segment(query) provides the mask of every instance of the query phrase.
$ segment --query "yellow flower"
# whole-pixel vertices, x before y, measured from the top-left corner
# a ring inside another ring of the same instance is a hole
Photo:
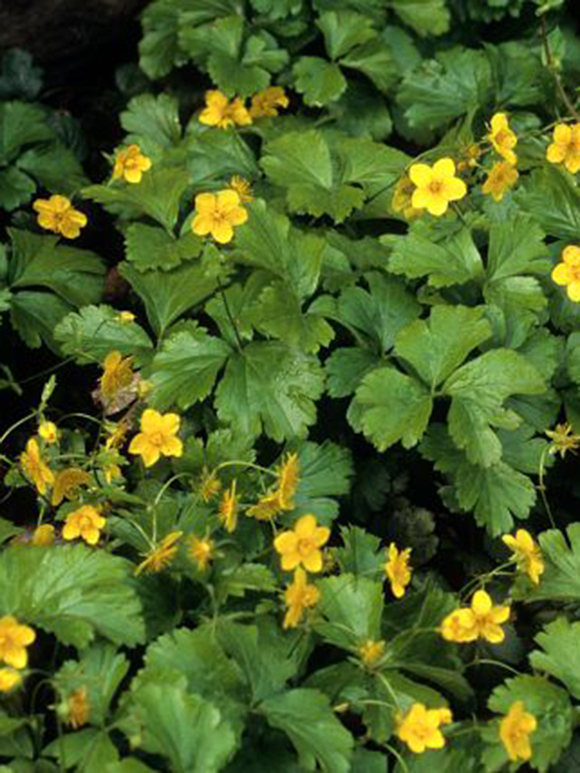
[[[225,94],[217,90],[208,90],[205,95],[206,106],[199,115],[199,120],[202,124],[224,128],[235,125],[242,126],[252,124],[252,119],[242,100],[238,96],[230,102]]]
[[[287,511],[293,510],[295,506],[294,497],[297,490],[300,477],[300,464],[298,454],[294,453],[288,455],[278,469],[277,488],[278,499],[282,510]]]
[[[249,112],[251,117],[255,118],[271,116],[278,116],[278,108],[287,108],[289,104],[289,100],[283,88],[276,86],[272,86],[252,96],[251,105]]]
[[[518,529],[515,536],[508,535],[502,536],[502,541],[512,550],[519,569],[527,574],[533,583],[537,585],[540,581],[540,577],[543,573],[545,569],[545,564],[539,547],[527,530],[522,529]]]
[[[48,199],[37,199],[33,204],[33,208],[38,214],[37,220],[39,225],[46,230],[62,234],[64,237],[72,239],[77,238],[80,234],[80,230],[87,225],[87,217],[81,212],[75,209],[67,197],[59,195],[53,195]]]
[[[519,175],[516,168],[506,160],[495,164],[489,172],[487,177],[482,187],[483,194],[490,194],[497,203],[502,200],[506,192],[517,183]]]
[[[254,517],[258,520],[268,521],[273,519],[276,515],[282,511],[279,494],[277,490],[275,491],[271,491],[262,496],[255,505],[250,506],[246,512],[246,515],[250,517]]]
[[[10,668],[0,668],[0,692],[10,692],[15,687],[19,685],[22,681],[22,677],[19,672]]]
[[[16,618],[11,615],[6,615],[0,618],[0,663],[3,662],[16,669],[22,669],[26,667],[28,660],[26,647],[33,643],[36,638],[36,634],[33,628],[19,623]]]
[[[82,686],[69,695],[67,699],[66,706],[67,715],[64,723],[71,725],[75,730],[83,726],[88,722],[90,714],[90,704],[87,695],[86,687]]]
[[[136,144],[131,144],[125,149],[116,153],[112,179],[117,179],[121,178],[130,183],[136,184],[141,181],[143,173],[149,170],[153,164],[150,159],[142,153],[140,147]]]
[[[517,143],[517,138],[514,132],[510,129],[507,117],[504,113],[496,113],[491,120],[491,128],[488,137],[496,153],[505,159],[506,161],[515,166],[517,162],[517,157],[513,149]]]
[[[105,442],[105,446],[106,450],[116,449],[122,446],[125,440],[127,434],[130,428],[129,422],[125,421],[121,421],[116,424],[106,424],[109,434]]]
[[[230,533],[234,531],[237,525],[238,511],[238,498],[236,495],[236,480],[234,480],[229,489],[223,493],[219,506],[219,510],[218,515],[221,522],[225,529]]]
[[[512,704],[507,715],[501,721],[499,727],[499,735],[508,755],[509,759],[514,762],[521,760],[526,761],[530,759],[532,755],[532,751],[529,737],[537,728],[537,720],[533,715],[525,711],[523,702],[520,699]]]
[[[37,441],[33,437],[27,441],[26,449],[20,456],[20,462],[24,473],[27,478],[32,481],[41,495],[45,493],[48,487],[52,485],[54,481],[54,474],[43,460],[40,451]]]
[[[192,229],[194,233],[203,236],[210,234],[218,243],[223,244],[229,243],[234,235],[234,227],[241,225],[247,221],[249,215],[241,203],[240,195],[235,191],[230,189],[215,194],[209,193],[203,193],[195,196],[195,206],[197,213],[192,222]]]
[[[144,571],[152,573],[156,573],[168,567],[177,553],[178,549],[177,543],[183,533],[182,531],[174,531],[165,536],[157,547],[148,552],[145,558],[138,566],[134,573],[136,577]]]
[[[409,176],[416,188],[412,195],[411,204],[416,209],[426,208],[429,213],[435,216],[441,216],[448,210],[449,202],[462,199],[467,194],[467,187],[463,181],[455,176],[455,164],[451,158],[442,158],[431,167],[422,163],[414,164],[410,167]]]
[[[571,423],[567,422],[563,424],[557,424],[554,430],[548,430],[544,433],[553,441],[547,452],[552,455],[559,453],[562,459],[568,451],[575,455],[580,443],[580,435],[572,433],[572,429]]]
[[[471,642],[477,639],[482,638],[493,644],[502,642],[506,636],[500,625],[508,620],[510,613],[510,606],[494,606],[491,597],[483,590],[477,590],[472,599],[471,607],[457,609],[445,617],[441,626],[441,634],[445,640],[462,643]]]
[[[122,477],[122,473],[121,469],[118,464],[113,463],[103,465],[102,470],[104,474],[106,483],[111,484],[115,480]]]
[[[274,548],[281,556],[281,566],[284,571],[291,571],[302,565],[308,572],[321,572],[323,565],[321,547],[326,544],[330,536],[330,531],[327,527],[317,526],[315,515],[307,514],[298,519],[292,531],[284,531],[274,539]]]
[[[71,468],[73,467],[59,471],[55,476],[51,501],[52,506],[59,506],[64,499],[73,499],[81,486],[91,483],[92,479],[91,475],[87,472],[79,468]]]
[[[406,586],[410,583],[412,569],[409,567],[410,548],[400,551],[396,547],[395,543],[391,543],[388,549],[388,559],[384,566],[385,573],[390,582],[392,593],[396,598],[400,598],[404,595]]]
[[[135,321],[136,315],[131,312],[127,311],[122,311],[115,317],[115,321],[116,321],[122,324],[127,324]]]
[[[439,728],[442,724],[446,724],[452,721],[451,711],[447,708],[435,709],[427,709],[423,703],[414,703],[404,715],[398,714],[396,718],[397,725],[395,732],[399,739],[406,743],[410,750],[415,753],[422,753],[429,749],[439,749],[444,747],[445,739]]]
[[[129,453],[141,455],[146,468],[154,465],[161,456],[170,456],[181,457],[183,452],[183,445],[181,440],[176,436],[180,426],[180,418],[177,414],[171,413],[163,415],[152,409],[146,409],[142,415],[140,424],[141,432],[133,438],[129,447]]]
[[[135,374],[132,369],[134,358],[130,357],[123,358],[120,352],[115,350],[106,355],[103,365],[103,374],[100,379],[100,387],[103,398],[108,402],[114,401],[121,391],[131,386]]]
[[[238,195],[242,203],[249,203],[253,201],[252,188],[249,181],[239,175],[233,175],[228,184],[228,188],[234,190]]]
[[[460,172],[466,171],[478,165],[478,158],[482,155],[482,150],[477,144],[473,143],[465,147],[462,152],[457,167]]]
[[[371,667],[383,656],[385,649],[385,641],[379,639],[378,641],[369,639],[358,647],[358,655],[365,666]]]
[[[71,540],[81,537],[88,545],[96,545],[100,537],[100,532],[104,527],[106,522],[105,518],[101,516],[99,510],[91,505],[84,505],[67,516],[62,532],[62,537],[66,540]]]
[[[32,536],[31,544],[37,546],[49,546],[53,544],[55,539],[55,530],[53,525],[49,524],[42,524],[36,528]]]
[[[53,444],[57,442],[59,433],[57,427],[53,422],[44,420],[40,423],[38,431],[39,436],[48,444]]]
[[[200,538],[194,535],[188,540],[188,552],[191,559],[196,562],[200,571],[205,571],[214,556],[214,544],[212,540],[208,538]]]
[[[396,186],[391,203],[392,209],[397,213],[402,214],[405,219],[410,220],[421,215],[424,210],[413,207],[412,202],[413,193],[417,189],[409,176],[405,174],[401,177]]]
[[[222,487],[221,481],[218,478],[214,473],[210,473],[206,467],[204,467],[200,482],[200,494],[203,501],[207,503],[219,493]]]
[[[320,591],[313,585],[308,584],[306,572],[300,567],[295,570],[293,581],[287,588],[284,595],[287,611],[283,623],[283,629],[296,627],[301,620],[306,609],[314,607],[319,600],[320,596]]]
[[[580,169],[580,122],[571,126],[564,124],[557,124],[553,131],[553,143],[548,146],[546,154],[546,158],[550,163],[557,164],[563,163],[567,170],[573,174],[577,173]]]
[[[580,302],[580,248],[576,246],[570,245],[563,249],[561,257],[562,261],[552,270],[551,277],[556,284],[560,286],[566,286],[566,291],[569,299],[574,302]]]

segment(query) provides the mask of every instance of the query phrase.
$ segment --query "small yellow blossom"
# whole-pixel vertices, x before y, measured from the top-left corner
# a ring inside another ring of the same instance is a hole
[[[183,533],[182,531],[173,531],[163,538],[159,545],[148,552],[144,560],[139,564],[134,573],[136,577],[143,572],[156,573],[168,567],[177,553],[178,549],[177,543],[181,537]]]
[[[247,516],[256,518],[257,520],[270,521],[282,511],[279,494],[277,490],[268,492],[261,497],[256,504],[249,507],[246,512]]]
[[[249,203],[253,201],[252,187],[249,181],[239,175],[233,175],[229,181],[228,187],[236,192],[242,204]]]
[[[284,571],[292,571],[301,565],[309,572],[320,572],[323,567],[323,561],[321,547],[325,545],[330,536],[330,528],[317,525],[315,515],[307,514],[298,519],[293,530],[285,531],[278,535],[274,541],[274,548],[281,556],[281,566]]]
[[[399,739],[405,743],[412,752],[419,754],[424,752],[428,749],[442,749],[445,744],[445,739],[439,727],[452,721],[452,716],[450,710],[446,708],[436,709],[427,709],[423,703],[414,703],[404,715],[398,714],[396,720],[396,728],[395,732]]]
[[[0,616],[0,663],[5,663],[15,669],[22,669],[26,667],[28,661],[28,657],[26,647],[33,643],[36,638],[36,634],[33,628],[19,623],[16,618],[11,615]]]
[[[32,481],[41,495],[45,493],[48,487],[54,483],[54,474],[43,460],[40,451],[37,441],[33,437],[27,441],[26,449],[20,456],[20,462],[24,473],[27,478]]]
[[[416,208],[412,204],[412,198],[415,191],[416,187],[407,174],[401,177],[396,186],[391,203],[393,211],[403,216],[407,220],[411,220],[421,215],[425,210]]]
[[[492,117],[490,131],[488,137],[496,153],[502,157],[509,163],[514,166],[517,164],[517,156],[513,149],[517,143],[517,138],[515,134],[509,126],[508,119],[504,113],[497,113]]]
[[[580,247],[570,245],[564,248],[561,257],[561,262],[552,270],[551,277],[554,282],[560,286],[565,286],[568,297],[572,302],[580,302]]]
[[[129,422],[125,421],[121,421],[116,424],[106,425],[108,429],[109,434],[105,442],[105,446],[106,450],[111,450],[120,448],[125,441],[128,432],[130,428]]]
[[[537,721],[535,717],[524,710],[524,703],[520,700],[512,704],[507,715],[501,721],[499,727],[499,733],[500,739],[504,746],[510,760],[516,762],[519,760],[526,761],[531,760],[532,752],[529,736],[537,729]]]
[[[580,435],[572,433],[572,425],[568,422],[561,424],[557,424],[554,430],[548,430],[544,433],[553,441],[547,452],[552,455],[559,453],[562,459],[568,451],[575,455],[580,445]]]
[[[289,104],[289,100],[283,88],[276,86],[272,86],[263,90],[252,96],[249,114],[253,118],[278,116],[278,108],[287,108]]]
[[[416,188],[412,195],[411,204],[416,209],[425,209],[434,216],[442,216],[447,210],[450,202],[462,199],[467,193],[466,184],[460,179],[455,176],[455,164],[451,158],[442,158],[431,167],[426,164],[420,163],[414,164],[410,167],[409,176]]]
[[[236,493],[236,480],[234,480],[229,489],[224,492],[220,501],[218,514],[220,521],[226,530],[230,533],[234,531],[237,525],[238,513],[238,506],[239,502]]]
[[[100,379],[100,387],[103,398],[108,402],[114,401],[121,391],[131,386],[135,374],[132,369],[134,358],[130,357],[123,358],[121,353],[115,350],[106,355],[103,365],[103,374]]]
[[[193,535],[188,542],[188,552],[191,559],[196,562],[199,570],[203,572],[205,571],[214,556],[215,547],[213,541],[208,538],[201,538],[195,535]]]
[[[287,454],[287,456],[278,469],[277,486],[278,497],[281,509],[285,511],[289,511],[293,510],[295,506],[294,499],[300,478],[300,462],[297,453]]]
[[[49,524],[42,524],[36,528],[32,536],[31,543],[32,545],[45,547],[53,545],[55,538],[55,529],[53,525]]]
[[[457,609],[445,617],[441,625],[441,634],[445,640],[462,643],[471,642],[481,638],[493,644],[502,642],[506,636],[500,625],[508,621],[510,614],[510,606],[494,606],[491,597],[483,590],[477,590],[472,599],[471,607]]]
[[[37,199],[33,204],[33,208],[38,214],[37,220],[39,225],[46,230],[62,234],[64,237],[72,239],[77,238],[80,234],[80,230],[87,225],[87,217],[81,212],[75,209],[67,197],[60,195],[53,195],[48,199]]]
[[[375,640],[369,639],[358,647],[358,655],[365,666],[370,667],[374,666],[382,657],[384,653],[386,644],[384,640]]]
[[[161,456],[171,456],[180,457],[183,453],[183,442],[176,436],[180,427],[180,418],[177,414],[171,413],[163,415],[152,409],[146,409],[142,415],[140,424],[141,432],[133,438],[129,447],[129,453],[141,456],[146,467],[154,465]]]
[[[39,436],[48,444],[53,444],[57,442],[59,434],[56,426],[53,422],[44,420],[40,423],[38,431]]]
[[[104,528],[106,521],[97,508],[91,505],[84,505],[79,508],[67,516],[62,532],[63,539],[67,540],[71,540],[81,537],[88,545],[96,545],[100,538],[100,531]]]
[[[80,487],[92,483],[92,476],[87,472],[79,468],[70,467],[60,471],[55,476],[51,500],[51,504],[56,507],[65,499],[73,499],[76,495]]]
[[[83,726],[88,722],[90,715],[90,704],[87,695],[86,687],[82,686],[69,695],[66,702],[66,714],[65,723],[70,725],[75,730]]]
[[[216,496],[218,495],[222,487],[221,481],[219,479],[214,473],[210,473],[206,466],[203,468],[200,483],[200,494],[203,501],[207,503]]]
[[[209,234],[220,244],[230,243],[234,235],[234,228],[246,222],[248,218],[248,213],[241,203],[240,195],[235,191],[230,189],[215,194],[209,193],[203,193],[196,196],[195,201],[196,214],[192,221],[192,229],[195,234],[202,236]]]
[[[546,158],[550,163],[557,164],[564,163],[565,168],[571,173],[574,174],[580,170],[580,122],[571,126],[564,124],[557,124],[553,131],[553,143],[548,146],[546,154]]]
[[[128,311],[122,311],[117,315],[114,320],[122,324],[126,324],[134,322],[137,316],[133,313]]]
[[[517,170],[513,165],[506,161],[502,161],[495,164],[488,173],[488,175],[482,187],[483,194],[490,194],[497,203],[502,200],[506,192],[516,184],[519,176]]]
[[[384,566],[385,573],[390,582],[392,593],[396,598],[400,598],[404,595],[406,587],[410,583],[412,570],[409,564],[410,548],[399,551],[395,543],[391,543],[388,549],[387,555],[388,559]]]
[[[22,676],[20,672],[10,668],[0,668],[0,692],[9,692],[22,682]]]
[[[518,529],[515,536],[507,535],[503,536],[502,540],[513,552],[514,559],[517,563],[519,569],[528,575],[532,582],[537,585],[540,581],[540,577],[543,573],[545,569],[545,565],[541,551],[538,545],[527,530],[523,529]]]
[[[121,178],[129,183],[136,184],[140,183],[143,173],[149,170],[152,165],[151,159],[144,155],[137,144],[131,144],[125,149],[118,151],[115,157],[114,167],[112,176],[114,180]]]
[[[122,472],[120,466],[114,463],[111,463],[103,465],[102,470],[107,484],[111,484],[113,481],[123,477]]]
[[[293,581],[287,588],[284,595],[285,602],[287,609],[283,624],[283,629],[293,628],[297,626],[302,619],[306,609],[314,607],[320,599],[320,591],[314,585],[308,584],[306,572],[300,567],[295,570]]]
[[[457,167],[459,172],[467,171],[478,165],[478,160],[482,154],[481,148],[476,143],[471,143],[463,149]]]
[[[208,90],[205,95],[206,106],[199,115],[199,121],[203,124],[211,126],[216,126],[224,129],[234,125],[243,126],[248,125],[252,123],[252,119],[242,100],[238,97],[234,98],[231,103],[228,99],[227,96],[218,90]]]

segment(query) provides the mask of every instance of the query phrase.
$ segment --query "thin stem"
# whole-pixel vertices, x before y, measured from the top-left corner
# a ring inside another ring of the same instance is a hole
[[[223,301],[226,314],[234,332],[237,343],[238,349],[241,353],[244,345],[234,318],[231,312],[227,298],[225,294],[224,289],[220,281],[219,277],[217,277],[217,282],[220,293]]]
[[[517,676],[521,676],[521,672],[506,664],[492,659],[483,659],[477,658],[470,663],[466,663],[466,669],[473,666],[486,665],[491,665],[503,668],[509,671]]]
[[[542,453],[539,464],[539,483],[537,487],[539,491],[552,528],[556,529],[557,527],[548,501],[546,491],[546,487],[544,482],[545,466],[545,459],[549,447],[545,447]]]
[[[573,115],[576,121],[580,123],[580,115],[573,103],[569,98],[564,88],[550,49],[547,33],[545,15],[541,15],[541,35],[547,66],[551,73],[558,93],[565,105],[571,115]]]

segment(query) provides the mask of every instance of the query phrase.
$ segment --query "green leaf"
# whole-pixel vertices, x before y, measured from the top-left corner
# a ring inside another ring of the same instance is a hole
[[[563,602],[573,602],[577,603],[580,599],[580,524],[574,523],[568,526],[566,530],[567,538],[562,531],[554,529],[546,531],[539,535],[539,543],[545,562],[545,571],[542,575],[540,584],[536,587],[523,589],[517,592],[516,597],[531,601],[549,600]]]
[[[142,272],[157,269],[164,271],[170,270],[185,261],[199,256],[202,249],[202,240],[190,231],[177,239],[164,229],[139,223],[133,223],[128,228],[125,235],[125,241],[126,259]]]
[[[19,48],[10,48],[3,54],[0,78],[0,100],[5,100],[16,97],[29,101],[35,100],[42,88],[43,82],[43,69],[35,65],[32,55],[28,52]]]
[[[52,293],[45,292],[21,291],[12,296],[10,306],[10,319],[12,326],[18,333],[24,342],[31,348],[38,348],[44,343],[53,349],[57,349],[54,339],[55,328],[65,315],[72,311],[71,306]]]
[[[354,47],[378,36],[372,25],[372,20],[362,14],[347,10],[340,11],[330,11],[323,14],[317,19],[316,24],[323,33],[327,53],[332,60],[338,59],[348,52]]]
[[[432,391],[461,365],[472,350],[489,338],[491,331],[490,325],[483,317],[483,309],[460,306],[433,306],[428,320],[415,320],[400,330],[396,339],[395,352],[412,366],[423,381],[430,386]]]
[[[144,11],[142,16],[143,36],[139,43],[139,63],[141,68],[149,78],[154,79],[166,76],[175,64],[184,64],[184,56],[180,54],[178,39],[179,23],[181,16],[177,6],[171,3],[156,2],[149,5]]]
[[[262,432],[278,442],[286,438],[305,436],[308,427],[316,421],[315,400],[319,398],[323,389],[323,378],[321,369],[316,359],[277,342],[259,342],[250,344],[240,352],[232,355],[228,361],[225,374],[216,391],[215,405],[220,419],[231,424],[234,429],[243,434],[257,435]]]
[[[321,594],[317,609],[325,619],[314,624],[315,629],[327,642],[346,650],[351,650],[370,639],[378,641],[381,637],[381,622],[384,602],[383,583],[348,573],[336,577],[323,578],[317,584]]]
[[[94,551],[80,544],[60,546],[55,550],[31,546],[7,548],[0,556],[0,604],[4,614],[12,614],[28,623],[55,634],[60,641],[80,648],[88,645],[98,634],[118,644],[135,645],[144,639],[144,628],[137,597],[128,580],[131,563],[103,551]]]
[[[6,210],[11,211],[17,208],[21,205],[29,201],[36,189],[36,184],[29,176],[13,166],[10,166],[0,170],[0,207]]]
[[[56,136],[46,123],[44,111],[39,107],[21,102],[13,101],[0,103],[0,159],[5,163],[11,162],[21,148],[29,144],[53,140]]]
[[[399,74],[392,50],[380,36],[352,49],[340,62],[342,67],[356,70],[367,76],[380,92],[385,93],[389,92],[397,82],[399,78]]]
[[[179,119],[177,100],[172,96],[165,94],[154,95],[150,94],[142,94],[130,100],[126,110],[121,113],[120,118],[121,126],[129,135],[126,140],[127,144],[136,143],[146,155],[158,156],[165,150],[171,149],[179,143],[182,133],[181,125]]]
[[[405,448],[411,448],[419,442],[428,425],[433,403],[429,392],[416,380],[390,367],[384,367],[373,371],[364,378],[356,391],[355,396],[347,417],[355,429],[362,429],[365,435],[382,452],[400,440]]]
[[[116,747],[110,739],[108,732],[99,730],[95,728],[84,728],[77,732],[61,735],[51,743],[43,749],[43,754],[56,759],[64,770],[73,766],[78,770],[82,770],[86,773],[100,773],[104,770],[109,770],[109,765],[118,762],[118,752]]]
[[[327,61],[319,57],[301,56],[295,64],[292,71],[295,81],[295,88],[303,97],[305,104],[312,107],[324,107],[339,99],[347,87],[347,82],[340,68],[336,63]]]
[[[566,240],[576,240],[580,227],[580,193],[577,189],[571,176],[553,165],[547,164],[539,170],[534,171],[526,180],[523,186],[516,194],[516,199],[521,208],[547,235]]]
[[[336,122],[337,127],[351,136],[369,137],[376,142],[386,139],[392,132],[393,126],[391,116],[384,99],[371,84],[357,83],[356,86],[351,83],[341,98],[327,107]]]
[[[112,351],[117,350],[123,355],[133,355],[139,365],[148,361],[152,353],[153,345],[147,333],[135,322],[126,323],[120,321],[118,312],[108,306],[86,306],[80,312],[68,314],[58,325],[54,331],[55,338],[65,355],[74,357],[76,362],[81,365],[103,362],[106,355]]]
[[[548,74],[537,49],[532,51],[524,42],[510,41],[497,46],[486,44],[485,49],[492,68],[494,80],[497,90],[496,99],[497,105],[528,106],[541,104],[546,95],[549,88]]]
[[[17,161],[17,167],[30,175],[49,191],[70,196],[74,195],[82,185],[86,185],[88,181],[84,174],[82,167],[72,150],[59,144],[52,144],[47,147],[34,147],[25,152]]]
[[[580,652],[578,648],[578,643],[580,639],[580,622],[571,623],[564,617],[560,617],[553,622],[548,624],[535,638],[536,643],[541,647],[543,651],[535,650],[530,655],[530,662],[533,668],[549,674],[562,682],[574,698],[580,698]]]
[[[6,542],[10,538],[19,534],[23,532],[22,528],[3,518],[0,518],[0,544]]]
[[[325,370],[327,378],[327,390],[329,395],[334,398],[346,397],[353,393],[367,374],[384,364],[382,359],[370,350],[357,347],[335,349],[325,362]]]
[[[188,127],[188,141],[186,167],[191,177],[191,181],[201,190],[209,184],[214,185],[218,183],[223,187],[222,181],[236,174],[252,180],[259,176],[260,172],[254,154],[241,136],[234,131],[224,130],[217,131],[211,130],[198,131],[200,125],[195,116]]]
[[[270,726],[286,733],[298,752],[301,766],[307,771],[314,771],[318,762],[323,773],[350,773],[350,760],[354,743],[352,736],[335,717],[327,697],[318,691],[310,689],[294,689],[262,702],[260,709]]]
[[[449,432],[457,446],[464,450],[470,462],[487,467],[501,460],[501,444],[492,427],[501,427],[505,429],[515,429],[521,422],[520,417],[502,405],[508,397],[515,394],[542,394],[545,390],[545,384],[535,368],[519,353],[506,349],[496,349],[488,352],[463,366],[449,377],[443,387],[444,393],[453,398],[448,416]]]
[[[389,260],[389,270],[396,274],[401,274],[411,279],[428,277],[428,284],[436,288],[445,287],[483,279],[483,266],[481,258],[469,230],[463,227],[454,234],[444,234],[444,238],[434,239],[434,234],[427,231],[424,235],[418,226],[405,236],[393,237],[386,237],[381,241],[393,245],[393,251]]]
[[[177,405],[184,411],[196,402],[204,399],[210,394],[218,374],[223,367],[231,351],[230,347],[222,339],[209,335],[206,330],[195,323],[191,323],[187,327],[173,334],[164,342],[163,349],[157,353],[152,363],[151,380],[154,386],[152,397],[152,403],[161,410]]]
[[[271,571],[265,565],[254,563],[245,563],[228,570],[221,571],[215,582],[215,593],[218,603],[222,604],[231,596],[243,598],[247,591],[260,591],[264,593],[274,592],[277,588],[277,582]]]
[[[366,577],[370,579],[378,579],[384,575],[385,554],[382,548],[380,538],[357,526],[343,526],[340,530],[344,546],[336,548],[334,552],[339,566],[342,573]]]
[[[486,270],[488,281],[492,282],[522,274],[536,274],[540,276],[545,276],[551,267],[551,263],[546,254],[546,249],[543,230],[528,217],[520,215],[511,219],[509,224],[505,223],[497,224],[491,226]]]
[[[392,8],[404,24],[409,26],[422,37],[443,35],[450,30],[451,15],[447,7],[446,0],[394,0]]]

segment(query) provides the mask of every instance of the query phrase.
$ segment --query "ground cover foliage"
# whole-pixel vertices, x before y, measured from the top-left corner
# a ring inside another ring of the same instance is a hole
[[[4,420],[0,439],[4,489],[0,528],[0,754],[7,771],[141,773],[148,770],[360,773],[529,770],[567,772],[577,768],[580,688],[580,547],[574,453],[580,442],[580,118],[575,87],[580,69],[580,45],[570,3],[559,0],[247,0],[153,0],[143,12],[139,60],[119,72],[121,142],[101,149],[104,175],[86,174],[77,124],[43,102],[42,72],[22,50],[5,55],[0,72],[0,203],[6,228],[0,251],[2,335],[12,348],[50,352],[50,368],[32,377],[33,406],[26,407],[18,357],[2,356],[2,393],[21,409]]]

